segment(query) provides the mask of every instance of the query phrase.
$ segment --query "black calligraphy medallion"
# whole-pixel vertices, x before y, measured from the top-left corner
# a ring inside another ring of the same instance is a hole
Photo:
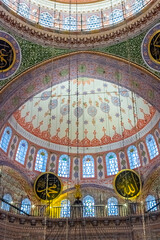
[[[157,32],[151,37],[149,45],[149,52],[151,56],[152,59],[156,62],[160,64],[160,31]]]
[[[13,65],[15,61],[15,52],[13,48],[13,47],[10,42],[3,38],[0,38],[0,72],[4,71],[8,71]]]
[[[116,176],[114,180],[114,185],[115,189],[119,196],[126,199],[131,199],[129,200],[136,198],[138,196],[139,196],[141,189],[141,181],[139,175],[134,171],[129,169],[125,169],[125,170],[120,171]]]
[[[34,186],[34,190],[38,198],[45,201],[49,201],[54,199],[58,197],[60,194],[62,190],[62,184],[60,180],[55,174],[50,172],[48,172],[41,174],[36,180]]]

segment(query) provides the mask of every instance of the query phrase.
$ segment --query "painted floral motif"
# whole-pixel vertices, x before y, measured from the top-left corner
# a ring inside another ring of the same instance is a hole
[[[46,91],[42,93],[41,96],[41,100],[47,100],[51,95],[51,91]]]
[[[63,115],[67,115],[68,114],[70,110],[69,105],[66,105],[66,104],[62,106],[60,110],[60,113]]]
[[[95,117],[97,113],[97,111],[96,107],[92,106],[89,106],[88,111],[87,109],[88,114],[92,117]]]
[[[105,113],[109,113],[110,109],[110,107],[107,103],[103,102],[102,102],[100,106],[101,110]]]
[[[49,109],[52,110],[50,109],[55,109],[58,105],[58,100],[56,99],[52,99],[54,100],[50,100],[50,102],[48,106]]]

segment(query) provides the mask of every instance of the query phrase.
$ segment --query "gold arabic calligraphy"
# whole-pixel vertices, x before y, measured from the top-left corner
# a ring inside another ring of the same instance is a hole
[[[59,192],[53,189],[57,188],[56,184],[52,184],[54,185],[50,187],[47,187],[41,190],[37,189],[38,194],[39,193],[44,193],[42,194],[46,193],[47,197],[49,197],[50,199],[51,195],[49,194],[54,194]]]
[[[10,47],[9,43],[5,42],[4,40],[0,39],[0,69],[1,71],[8,70],[9,70],[12,65],[13,61],[13,50],[11,46]]]

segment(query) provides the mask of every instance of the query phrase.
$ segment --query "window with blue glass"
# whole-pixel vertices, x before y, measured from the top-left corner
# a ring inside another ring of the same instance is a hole
[[[118,200],[116,198],[112,197],[108,199],[108,216],[113,216],[111,215],[116,216],[118,215]]]
[[[65,218],[66,217],[70,217],[70,201],[67,199],[65,199],[61,201],[61,211],[60,216]]]
[[[154,135],[149,134],[148,136],[147,134],[146,141],[147,147],[149,152],[150,158],[151,159],[153,159],[155,157],[159,154],[158,148],[155,140],[153,136]]]
[[[139,156],[137,150],[137,148],[136,147],[132,145],[132,146],[129,147],[127,151],[128,156],[129,160],[130,168],[132,169],[136,168],[140,166],[140,161]]]
[[[16,161],[17,161],[21,163],[22,164],[24,164],[27,151],[28,147],[28,144],[26,140],[21,140],[19,144],[18,149],[16,155],[16,159],[15,157]]]
[[[155,198],[153,195],[148,195],[146,199],[146,204],[147,210],[154,211],[156,211],[157,210]]]
[[[89,196],[84,197],[83,200],[83,216],[86,217],[94,217],[95,215],[94,204],[95,206],[94,199],[94,198],[88,195]]]
[[[94,173],[94,158],[90,155],[86,155],[83,159],[83,178],[93,178],[95,174]]]
[[[64,20],[64,26],[63,26],[65,30],[76,30],[76,24],[77,26],[76,21],[76,19],[74,17],[70,16],[68,18],[67,16]]]
[[[144,4],[144,0],[136,0],[133,6],[133,12],[136,13],[137,13],[143,9],[145,2]]]
[[[25,214],[23,213],[24,212],[28,214],[30,214],[31,208],[31,203],[29,199],[28,198],[24,198],[26,199],[23,199],[21,205],[21,209],[23,212],[21,212],[21,214]]]
[[[40,25],[48,27],[53,27],[53,17],[51,16],[52,15],[47,12],[44,12],[40,14],[40,20],[39,21]]]
[[[48,155],[47,151],[43,149],[40,149],[37,153],[35,166],[35,170],[42,172],[45,172],[46,170],[46,166]]]
[[[12,135],[12,131],[10,127],[6,127],[3,133],[0,144],[0,148],[3,149],[4,152],[7,152],[8,146]]]
[[[29,18],[29,7],[24,3],[19,3],[18,8],[18,13],[22,16],[26,18]]]
[[[58,174],[58,176],[65,177],[69,177],[70,175],[70,160],[69,156],[64,154],[65,155],[61,155],[59,159]]]
[[[110,24],[115,24],[122,21],[124,19],[122,10],[120,9],[116,9],[110,14],[109,18]]]
[[[109,175],[113,175],[117,174],[118,170],[118,163],[116,154],[112,152],[108,153],[106,156],[106,161],[107,173],[108,177]]]
[[[4,202],[2,200],[2,203],[1,208],[6,211],[9,211],[10,209],[10,205],[6,203],[7,201],[8,203],[12,203],[12,196],[9,194],[4,194],[3,198],[6,202]]]
[[[100,27],[100,18],[98,16],[94,15],[90,17],[87,19],[87,29],[90,30],[99,29]]]

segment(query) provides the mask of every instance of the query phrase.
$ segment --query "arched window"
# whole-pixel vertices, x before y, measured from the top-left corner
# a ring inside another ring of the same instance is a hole
[[[118,215],[118,200],[116,198],[112,197],[108,199],[108,216],[113,216],[111,215],[116,216]]]
[[[61,211],[60,216],[63,217],[70,217],[70,201],[67,199],[65,199],[61,201]]]
[[[18,149],[16,155],[16,159],[15,157],[16,161],[17,161],[21,163],[22,164],[24,164],[27,150],[28,148],[28,144],[26,140],[21,140],[19,144]]]
[[[136,0],[133,6],[133,12],[136,13],[140,11],[141,11],[141,10],[144,6],[145,2],[144,4],[144,0]]]
[[[130,165],[131,170],[132,169],[136,168],[140,166],[140,160],[138,155],[137,148],[136,147],[132,145],[132,146],[129,147],[127,151],[128,156]]]
[[[154,135],[149,134],[148,136],[147,134],[146,141],[147,147],[149,152],[150,158],[151,159],[152,159],[158,155],[159,154],[156,142],[153,136]]]
[[[70,159],[68,155],[61,155],[59,159],[58,174],[58,176],[65,177],[69,177],[70,175]]]
[[[26,18],[29,18],[29,7],[24,3],[19,3],[18,8],[18,13],[22,16]]]
[[[84,197],[83,200],[83,216],[86,217],[93,217],[95,216],[94,205],[94,198],[88,195],[89,196]]]
[[[100,28],[100,18],[98,16],[94,15],[90,17],[87,19],[87,28],[88,30],[92,30]]]
[[[44,12],[40,14],[40,20],[39,21],[40,25],[48,27],[53,27],[53,18],[48,12]]]
[[[74,17],[70,16],[68,18],[67,16],[64,20],[64,29],[67,30],[76,30],[76,25],[77,25],[76,23],[76,19]]]
[[[29,199],[27,198],[26,198],[22,200],[21,206],[21,210],[28,214],[30,214],[31,208],[31,203]],[[22,211],[21,214],[24,214]]]
[[[94,158],[90,155],[86,155],[83,159],[83,178],[93,178],[94,176]]]
[[[122,21],[124,19],[122,10],[118,9],[116,9],[110,14],[109,18],[110,24],[115,24]]]
[[[42,172],[45,172],[46,170],[46,166],[48,155],[47,151],[43,149],[40,149],[37,153],[36,161],[35,166],[35,170]]]
[[[117,174],[118,170],[118,164],[117,157],[115,153],[111,152],[112,153],[108,153],[106,156],[106,161],[107,173],[108,177],[109,175],[113,175]]]
[[[147,206],[146,204],[147,210],[153,211],[156,211],[157,209],[157,207],[153,207],[156,205],[155,197],[151,195],[148,195],[146,199],[146,202]]]
[[[3,151],[7,152],[8,146],[12,135],[12,131],[10,127],[6,127],[3,133],[0,144],[0,148],[4,150]]]
[[[12,203],[12,196],[9,194],[4,194],[3,198],[6,202],[11,203]],[[6,211],[9,211],[10,209],[10,205],[2,201],[2,203],[1,208]]]

